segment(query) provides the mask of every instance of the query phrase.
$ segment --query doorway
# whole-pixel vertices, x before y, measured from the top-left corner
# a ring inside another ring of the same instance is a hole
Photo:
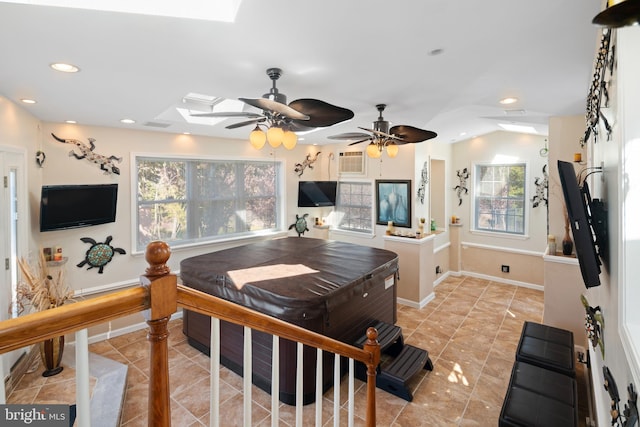
[[[25,255],[28,250],[28,194],[26,178],[26,171],[25,152],[11,147],[0,146],[0,168],[1,174],[0,189],[0,264],[2,268],[2,279],[0,283],[0,321],[18,316],[15,302],[16,290],[19,277],[18,258]],[[3,355],[2,372],[2,378],[5,379],[9,376],[11,368],[25,351],[21,349]]]

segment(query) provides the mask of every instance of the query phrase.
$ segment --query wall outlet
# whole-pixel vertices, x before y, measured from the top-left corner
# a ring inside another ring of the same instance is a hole
[[[510,267],[507,265],[502,265],[501,267],[501,271],[504,273],[509,273],[510,271]]]

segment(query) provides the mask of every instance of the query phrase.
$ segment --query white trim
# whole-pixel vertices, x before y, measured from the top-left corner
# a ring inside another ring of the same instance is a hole
[[[441,251],[450,247],[451,245],[450,241],[447,241],[447,242],[440,246],[436,248],[434,248],[434,254],[435,254]]]
[[[527,234],[517,234],[502,232],[496,232],[481,230],[474,229],[470,229],[468,233],[481,236],[486,236],[498,238],[503,238],[515,240],[527,240],[531,237]]]
[[[527,250],[497,246],[481,244],[469,242],[461,242],[461,246],[464,250],[468,247],[504,252],[515,254],[531,256],[542,257],[544,254],[544,252],[531,251]]]
[[[479,278],[483,279],[512,285],[542,291],[544,291],[544,286],[530,283],[506,279],[499,277],[482,274],[466,271],[462,271],[461,275]]]
[[[420,309],[424,308],[427,304],[435,299],[435,293],[432,292],[426,297],[421,301],[418,303],[414,302],[416,301],[409,300],[402,298],[397,298],[397,303],[400,304],[414,308],[419,309]]]
[[[146,322],[141,322],[131,325],[120,328],[119,329],[111,330],[111,322],[109,322],[109,330],[110,331],[90,336],[89,341],[90,345],[91,344],[103,341],[109,339],[124,335],[129,333],[134,332],[147,328],[148,326]],[[177,312],[172,314],[170,321],[173,320],[183,318],[183,313],[181,309]]]
[[[329,231],[332,233],[342,234],[343,235],[355,237],[359,237],[368,239],[372,239],[376,237],[375,233],[365,232],[359,232],[346,230],[335,228],[331,228]]]
[[[550,262],[554,263],[572,265],[579,265],[578,259],[576,258],[564,256],[550,255],[549,256],[546,252],[543,256],[543,260],[546,262]]]
[[[434,289],[436,287],[447,278],[451,275],[455,275],[452,272],[448,271],[447,271],[439,278],[435,281],[434,281],[433,285]]]

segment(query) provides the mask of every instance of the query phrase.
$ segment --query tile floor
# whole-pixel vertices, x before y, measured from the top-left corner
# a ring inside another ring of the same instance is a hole
[[[436,298],[421,310],[399,305],[397,325],[402,326],[405,342],[428,350],[434,365],[434,371],[424,371],[410,382],[414,397],[411,403],[377,389],[377,426],[497,426],[499,414],[509,378],[522,325],[525,320],[543,322],[543,292],[471,277],[449,277],[435,288]],[[170,323],[169,350],[172,426],[208,426],[209,359],[187,343],[182,331],[181,319]],[[145,331],[139,331],[91,345],[90,351],[129,365],[128,381],[121,422],[121,427],[147,426],[148,345]],[[59,376],[43,379],[38,373],[26,375],[8,400],[17,403],[73,402],[73,370],[67,369]],[[225,426],[242,425],[242,378],[225,368],[221,374],[221,410]],[[253,426],[270,426],[270,395],[254,387]],[[356,425],[364,425],[364,384],[356,380]],[[295,409],[287,405],[280,405],[281,426],[294,426]],[[323,405],[325,425],[332,425],[332,390],[328,390]],[[581,419],[586,406],[583,366],[578,366]],[[304,407],[305,425],[313,425],[315,407],[314,403]],[[341,425],[346,425],[346,409],[341,414]]]

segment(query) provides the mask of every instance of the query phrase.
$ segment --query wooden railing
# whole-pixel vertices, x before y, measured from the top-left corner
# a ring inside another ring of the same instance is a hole
[[[376,423],[375,399],[376,369],[380,360],[380,348],[377,340],[377,332],[373,327],[366,330],[368,340],[362,349],[341,342],[238,305],[177,284],[177,277],[171,273],[166,264],[170,256],[170,248],[163,242],[153,242],[147,247],[146,259],[149,264],[145,275],[141,276],[141,287],[133,288],[0,322],[0,354],[38,343],[44,340],[82,330],[92,326],[145,310],[145,318],[149,327],[148,339],[150,343],[150,369],[148,415],[148,426],[171,426],[168,356],[168,323],[172,314],[180,307],[209,316],[271,334],[361,362],[367,366],[366,425],[373,427]]]

